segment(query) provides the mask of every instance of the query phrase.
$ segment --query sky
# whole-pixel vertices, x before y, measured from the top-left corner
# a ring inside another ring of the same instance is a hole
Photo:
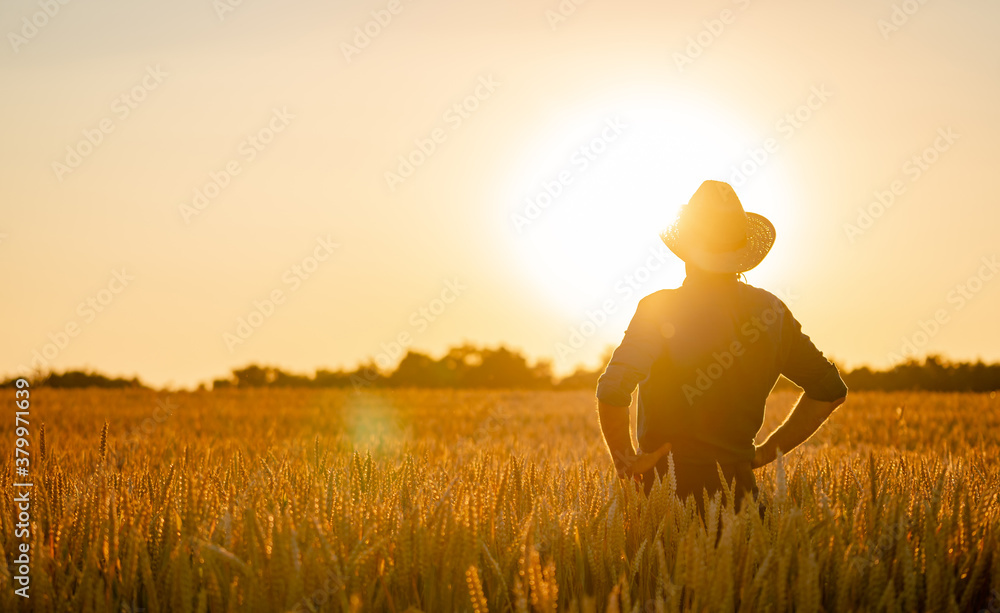
[[[293,0],[49,1],[7,0],[0,5],[0,285],[0,373],[89,368],[162,386],[192,386],[254,361],[304,373],[375,361],[390,368],[407,348],[437,355],[461,342],[514,347],[533,359],[551,359],[557,374],[597,365],[607,347],[618,343],[640,297],[683,281],[683,264],[660,244],[658,234],[706,178],[731,182],[746,209],[766,216],[776,225],[776,245],[746,281],[780,295],[821,350],[842,365],[885,367],[906,356],[934,353],[961,360],[1000,360],[1000,209],[995,178],[1000,138],[1000,40],[992,30],[1000,16],[997,2],[727,0],[699,3],[624,1]]]

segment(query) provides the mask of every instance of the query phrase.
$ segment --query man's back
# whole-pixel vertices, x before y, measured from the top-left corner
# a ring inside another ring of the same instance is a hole
[[[634,385],[639,384],[637,436],[642,450],[654,450],[669,441],[677,461],[700,464],[731,464],[748,462],[754,458],[753,438],[762,424],[766,397],[781,373],[802,387],[811,398],[834,400],[847,392],[836,369],[814,346],[785,305],[773,293],[738,282],[735,274],[713,274],[701,272],[689,275],[681,288],[653,293],[642,300],[620,346],[599,381],[597,398],[611,405],[627,406]]]

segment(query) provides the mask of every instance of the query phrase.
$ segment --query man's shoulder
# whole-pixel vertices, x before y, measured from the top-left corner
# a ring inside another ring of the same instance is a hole
[[[662,289],[645,296],[639,302],[640,305],[661,306],[669,303],[675,299],[678,294],[678,289]]]
[[[762,288],[746,284],[741,284],[743,290],[757,301],[768,306],[771,306],[787,312],[788,308],[784,300],[776,294]]]
[[[782,297],[790,294],[783,292],[773,293],[762,288],[743,284],[745,295],[750,298],[744,301],[744,312],[769,319],[798,325],[795,317]]]

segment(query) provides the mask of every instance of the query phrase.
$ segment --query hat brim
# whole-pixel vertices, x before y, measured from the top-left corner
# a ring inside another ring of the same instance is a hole
[[[776,232],[770,221],[761,215],[747,212],[747,241],[743,247],[735,251],[719,252],[710,251],[688,240],[681,232],[676,222],[661,232],[659,236],[669,249],[682,260],[709,272],[726,273],[739,273],[748,271],[757,266],[764,258],[774,244]]]

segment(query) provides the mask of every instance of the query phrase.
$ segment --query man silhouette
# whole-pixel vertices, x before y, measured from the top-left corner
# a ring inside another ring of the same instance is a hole
[[[785,454],[810,437],[846,398],[847,388],[836,369],[811,342],[784,303],[770,292],[739,282],[738,275],[759,265],[774,243],[775,227],[763,216],[745,212],[730,184],[706,180],[681,210],[675,222],[661,234],[661,239],[686,265],[687,277],[680,288],[655,292],[641,300],[619,347],[615,350],[596,387],[601,428],[619,476],[641,479],[648,494],[656,472],[667,475],[668,451],[673,455],[678,496],[695,494],[700,508],[703,488],[712,494],[720,489],[717,462],[728,482],[735,482],[736,506],[747,492],[757,493],[753,470],[774,461],[779,449]],[[765,400],[781,373],[805,390],[784,423],[758,447],[753,439],[763,422]],[[629,408],[632,392],[638,384],[637,433],[639,452],[634,451],[629,433]]]

